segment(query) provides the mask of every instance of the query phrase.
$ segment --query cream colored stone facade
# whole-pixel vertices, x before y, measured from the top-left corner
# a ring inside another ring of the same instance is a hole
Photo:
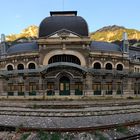
[[[90,40],[89,36],[81,36],[74,32],[70,30],[58,30],[57,32],[45,37],[39,37],[33,40],[28,40],[14,42],[13,44],[5,41],[1,42],[0,76],[0,95],[3,97],[13,97],[18,96],[23,98],[34,97],[41,97],[45,98],[49,96],[57,97],[60,96],[69,96],[73,97],[82,96],[94,96],[92,97],[109,96],[117,97],[140,96],[140,48],[133,47],[129,46],[128,41],[123,39],[122,46],[118,46],[110,43],[104,42],[96,42]],[[124,50],[124,46],[128,48]]]

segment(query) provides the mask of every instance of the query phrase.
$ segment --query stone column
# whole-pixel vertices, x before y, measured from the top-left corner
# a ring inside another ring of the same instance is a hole
[[[45,99],[46,95],[46,93],[44,85],[43,79],[40,75],[38,83],[39,84],[38,87],[37,95],[42,96],[43,99]]]
[[[116,94],[116,80],[114,80],[116,79],[112,80],[112,96],[114,96],[115,98]]]
[[[25,89],[24,92],[25,90],[24,94],[26,98],[27,97],[29,96],[29,83],[28,79],[24,81],[24,85]]]
[[[92,86],[93,82],[92,81],[93,77],[92,79],[92,74],[88,73],[87,73],[85,78],[84,85],[84,95],[88,95],[86,96],[91,95],[93,95],[93,91]]]
[[[106,80],[102,79],[101,84],[101,96],[105,96],[105,81]]]
[[[129,79],[123,79],[123,88],[124,96],[128,96],[126,97],[130,96],[134,96],[134,93],[132,88],[133,86],[132,87],[133,82],[131,78],[127,78]]]
[[[43,80],[41,76],[40,75],[39,80],[38,90],[39,94],[41,91],[42,93],[43,87],[42,83],[43,85]]]
[[[0,95],[3,96],[7,96],[7,93],[4,89],[5,86],[6,88],[6,81],[4,79],[0,79]]]

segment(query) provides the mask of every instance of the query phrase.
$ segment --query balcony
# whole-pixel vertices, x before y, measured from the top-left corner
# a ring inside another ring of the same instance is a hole
[[[120,76],[127,76],[128,75],[128,71],[125,70],[121,71],[114,69],[110,70],[102,69],[95,69],[91,68],[93,69],[89,69],[89,73],[90,72],[95,75],[99,75],[102,76],[107,75]]]
[[[9,75],[13,75],[22,74],[20,75],[25,74],[37,73],[41,71],[38,69],[25,69],[23,70],[14,70],[10,71],[6,70],[0,70],[0,75],[5,76]]]

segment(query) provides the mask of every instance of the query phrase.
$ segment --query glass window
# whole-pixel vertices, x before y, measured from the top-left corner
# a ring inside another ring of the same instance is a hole
[[[101,83],[94,83],[93,86],[93,90],[96,91],[100,91],[101,89]]]
[[[22,64],[18,64],[17,69],[19,70],[23,70],[24,69],[24,65]]]
[[[49,64],[57,62],[69,62],[74,63],[80,65],[81,65],[81,63],[78,57],[73,55],[55,55],[51,57],[48,62]]]
[[[24,92],[24,84],[23,83],[19,83],[18,86],[18,92]]]
[[[30,63],[28,67],[30,69],[35,69],[35,64],[34,63]]]
[[[37,90],[37,86],[35,82],[30,82],[29,85],[29,91],[33,91]]]
[[[7,68],[8,71],[12,71],[13,70],[13,66],[12,65],[8,65]]]
[[[69,83],[66,83],[66,90],[69,90]]]
[[[122,71],[123,69],[123,65],[122,64],[118,64],[117,66],[117,70],[118,70]]]
[[[111,63],[107,63],[106,66],[107,71],[108,70],[112,70],[112,64]]]
[[[75,89],[78,89],[82,91],[83,90],[83,86],[81,82],[76,82],[75,85]]]
[[[63,91],[64,89],[64,83],[60,83],[60,90]]]
[[[8,83],[8,91],[14,91],[14,87],[13,83]]]
[[[47,85],[47,90],[54,90],[54,83],[52,82],[48,82]]]
[[[107,83],[106,86],[106,90],[111,91],[112,91],[112,83]]]
[[[97,63],[94,64],[94,69],[101,69],[101,64],[97,62]]]

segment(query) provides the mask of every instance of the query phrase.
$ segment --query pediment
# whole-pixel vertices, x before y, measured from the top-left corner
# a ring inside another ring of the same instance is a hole
[[[58,37],[62,39],[71,38],[79,38],[81,37],[77,34],[68,30],[64,29],[63,29],[61,30],[60,30],[49,36],[49,38],[57,38]]]

